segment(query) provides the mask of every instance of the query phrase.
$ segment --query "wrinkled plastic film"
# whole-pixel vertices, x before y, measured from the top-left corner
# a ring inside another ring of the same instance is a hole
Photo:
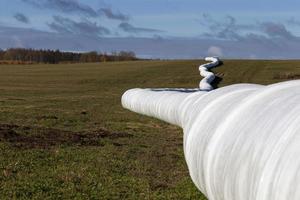
[[[126,108],[135,112],[160,119],[182,127],[184,131],[184,151],[191,178],[200,191],[206,195],[210,200],[300,200],[300,81],[289,81],[265,86],[250,84],[238,84],[220,88],[209,92],[196,89],[171,89],[167,88],[157,89],[133,89],[125,92],[122,98],[122,105]]]

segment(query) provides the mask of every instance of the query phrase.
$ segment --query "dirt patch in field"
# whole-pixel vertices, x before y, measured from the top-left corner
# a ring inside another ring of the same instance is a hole
[[[77,132],[67,131],[56,129],[37,127],[33,127],[21,126],[5,124],[0,124],[0,142],[8,142],[11,146],[21,148],[44,148],[42,149],[50,148],[54,146],[63,145],[93,146],[103,146],[102,140],[105,138],[116,139],[116,138],[131,137],[132,135],[125,133],[110,132],[110,131],[103,129],[99,129],[94,131],[88,132]]]
[[[290,72],[287,72],[283,73],[277,73],[273,75],[273,79],[278,79],[291,80],[300,79],[300,74],[298,74]]]

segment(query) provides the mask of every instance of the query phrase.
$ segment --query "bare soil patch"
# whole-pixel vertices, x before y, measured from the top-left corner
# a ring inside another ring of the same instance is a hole
[[[61,145],[67,145],[90,146],[99,146],[104,145],[100,142],[103,138],[118,139],[116,138],[132,137],[132,135],[127,133],[110,132],[110,131],[103,129],[98,129],[94,131],[88,132],[77,132],[67,131],[56,129],[37,127],[20,126],[11,124],[0,124],[0,142],[5,142],[9,143],[13,147],[29,149],[27,148],[40,148],[45,149]]]

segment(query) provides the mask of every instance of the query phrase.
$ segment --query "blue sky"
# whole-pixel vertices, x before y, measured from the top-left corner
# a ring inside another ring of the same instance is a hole
[[[215,55],[230,58],[257,58],[284,59],[299,58],[300,54],[300,2],[292,0],[278,1],[264,0],[151,0],[37,0],[0,0],[0,48],[6,49],[12,47],[61,49],[67,51],[89,51],[93,50],[107,52],[125,50],[131,50],[144,57],[163,58],[199,58],[209,55]]]

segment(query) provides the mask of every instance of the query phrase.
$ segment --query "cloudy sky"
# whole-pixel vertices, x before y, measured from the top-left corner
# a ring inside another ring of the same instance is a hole
[[[224,58],[277,59],[291,59],[300,58],[300,1],[290,0],[280,1],[266,0],[153,0],[13,0],[0,0],[0,48],[4,49],[14,47],[53,49],[58,49],[66,51],[90,51],[94,50],[104,52],[127,50],[135,51],[138,56],[150,58],[201,58],[208,55],[216,55]]]

